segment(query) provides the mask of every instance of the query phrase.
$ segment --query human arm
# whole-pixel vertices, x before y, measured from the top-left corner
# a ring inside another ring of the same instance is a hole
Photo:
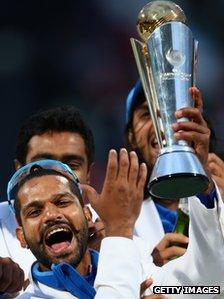
[[[119,155],[114,150],[110,151],[108,160],[106,176],[101,194],[99,194],[92,188],[88,186],[84,186],[84,190],[92,206],[104,223],[106,238],[102,241],[97,276],[95,282],[95,287],[97,291],[96,298],[98,299],[102,298],[137,299],[140,293],[140,285],[142,281],[142,267],[140,261],[140,255],[137,247],[133,239],[132,241],[135,222],[139,214],[142,202],[147,170],[145,164],[139,165],[137,155],[132,151],[129,155],[126,150],[122,149]]]
[[[222,197],[224,196],[224,161],[214,153],[209,153],[208,158],[208,163],[207,167],[212,177],[218,186]]]
[[[149,279],[147,279],[141,284],[141,288],[140,292],[141,290],[140,298],[143,299],[164,299],[167,297],[162,296],[164,295],[158,294],[144,295],[145,291],[152,285],[153,281],[150,277]]]
[[[197,285],[209,285],[220,286],[222,290],[224,284],[223,280],[224,270],[224,258],[223,254],[224,246],[224,240],[220,220],[220,212],[223,211],[223,204],[220,200],[220,195],[217,189],[218,198],[213,209],[208,209],[202,204],[198,198],[194,197],[189,198],[190,215],[189,244],[186,252],[183,256],[172,261],[160,268],[155,268],[153,274],[151,274],[155,285],[161,285],[168,286],[177,285],[175,286],[186,285],[192,286]],[[203,295],[203,298],[212,298],[208,296]]]
[[[218,190],[216,187],[216,196],[211,199],[212,207],[207,207],[199,198],[193,197],[189,199],[190,213],[189,245],[185,254],[181,257],[168,263],[163,267],[155,270],[153,277],[155,284],[160,285],[218,285],[223,287],[223,281],[224,269],[223,265],[224,261],[223,257],[224,243],[222,224],[223,204]],[[175,136],[178,140],[182,139],[188,141],[190,145],[194,148],[195,152],[207,173],[209,178],[209,185],[204,195],[211,194],[215,187],[214,183],[211,178],[209,170],[207,167],[210,131],[206,123],[201,114],[202,102],[201,94],[197,88],[191,88],[191,93],[195,102],[195,108],[183,108],[176,112],[176,118],[188,117],[189,121],[182,122],[178,122],[173,125]],[[207,298],[206,295],[202,298]]]

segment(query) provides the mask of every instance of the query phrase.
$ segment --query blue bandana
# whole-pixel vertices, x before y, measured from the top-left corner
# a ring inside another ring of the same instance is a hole
[[[138,96],[141,90],[143,90],[141,81],[139,79],[134,86],[130,91],[127,97],[126,102],[126,125],[129,122],[131,114],[131,112]]]
[[[31,270],[32,272],[33,279],[39,282],[52,288],[60,290],[69,292],[76,297],[80,299],[92,299],[96,296],[96,292],[93,286],[96,275],[99,255],[97,251],[91,250],[90,252],[91,256],[92,270],[90,274],[84,277],[79,274],[79,272],[74,269],[70,264],[66,263],[61,263],[57,265],[53,265],[51,271],[40,272],[39,267],[39,262],[34,263]]]
[[[165,233],[169,233],[174,231],[177,220],[177,215],[178,215],[177,211],[173,211],[157,203],[155,203],[155,205],[158,211]]]

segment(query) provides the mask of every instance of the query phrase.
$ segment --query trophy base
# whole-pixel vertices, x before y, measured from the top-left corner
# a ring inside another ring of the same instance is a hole
[[[189,197],[200,193],[207,189],[209,182],[208,178],[200,162],[197,157],[191,149],[186,146],[184,150],[180,150],[181,146],[177,151],[170,151],[170,148],[168,148],[159,155],[155,164],[152,174],[150,178],[149,187],[149,191],[152,196],[159,198],[172,200],[176,200],[185,197]]]

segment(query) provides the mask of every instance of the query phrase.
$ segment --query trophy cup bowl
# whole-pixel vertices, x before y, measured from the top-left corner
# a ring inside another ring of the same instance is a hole
[[[138,17],[137,26],[137,31],[139,35],[144,42],[148,42],[147,41],[149,37],[153,32],[156,28],[165,23],[171,21],[178,21],[184,23],[186,22],[186,17],[182,9],[177,5],[173,2],[169,1],[165,1],[161,0],[162,1],[158,1],[150,2],[143,7],[139,13]]]
[[[149,191],[152,196],[165,199],[176,200],[180,198],[192,196],[200,193],[207,188],[209,180],[199,160],[194,151],[185,140],[175,140],[172,124],[178,121],[186,121],[186,118],[178,119],[175,118],[175,111],[185,107],[193,107],[193,101],[189,93],[189,88],[195,85],[198,43],[194,38],[191,31],[186,24],[186,17],[182,9],[177,5],[171,1],[161,1],[160,0],[150,2],[142,8],[139,14],[137,24],[137,30],[140,37],[141,41],[131,38],[131,42],[137,66],[151,116],[160,150],[149,181]]]

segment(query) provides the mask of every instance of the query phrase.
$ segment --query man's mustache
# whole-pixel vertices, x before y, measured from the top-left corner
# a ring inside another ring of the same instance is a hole
[[[69,227],[69,228],[74,235],[79,232],[77,230],[70,222],[63,220],[52,220],[50,221],[46,224],[44,226],[40,232],[40,243],[44,243],[44,241],[46,234],[52,227],[57,226],[65,226]]]

